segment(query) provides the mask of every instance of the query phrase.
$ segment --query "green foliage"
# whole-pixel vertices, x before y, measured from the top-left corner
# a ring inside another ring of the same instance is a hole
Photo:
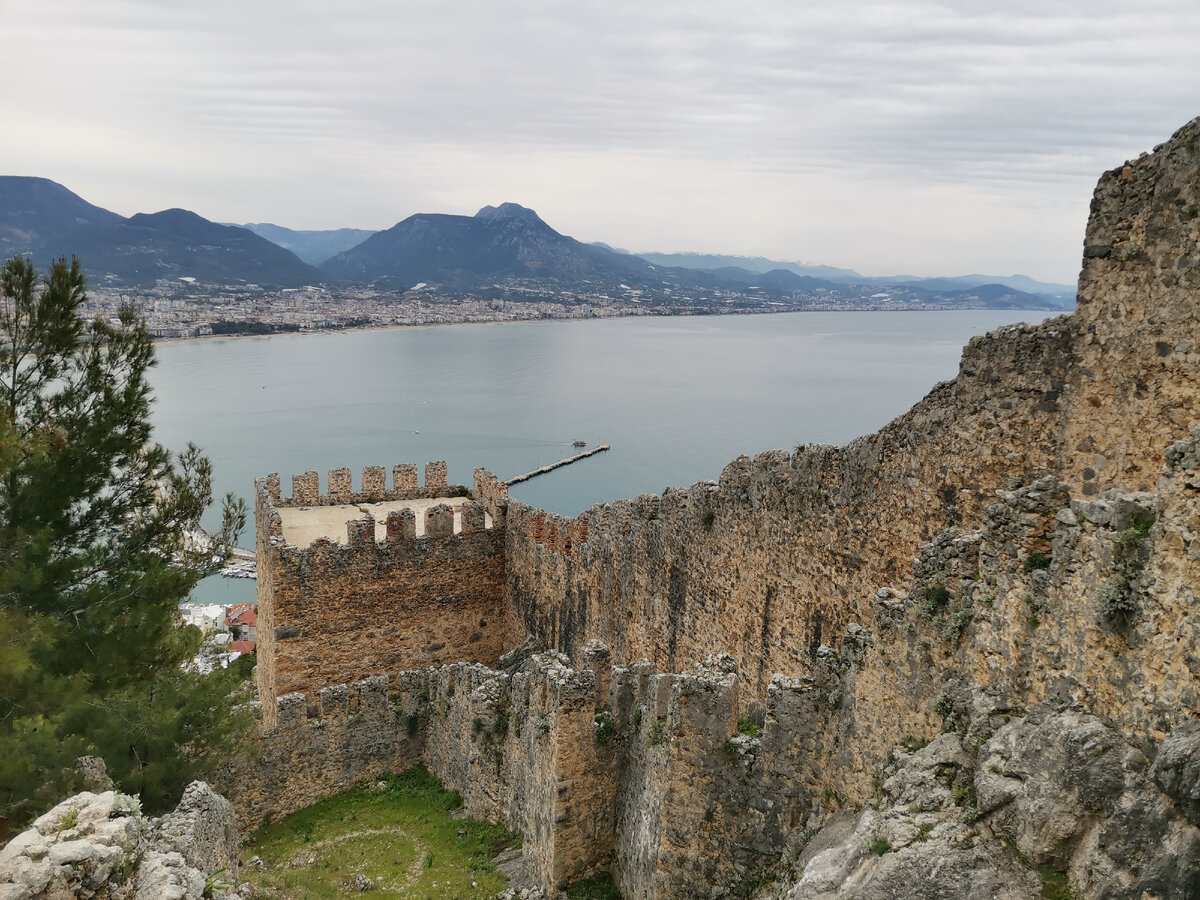
[[[595,712],[595,740],[598,745],[603,746],[608,744],[614,738],[616,731],[616,727],[614,718],[608,710],[602,709]]]
[[[1106,621],[1115,628],[1122,629],[1128,626],[1138,611],[1139,605],[1126,579],[1121,576],[1114,576],[1104,582],[1101,586],[1098,598],[1102,614]]]
[[[1041,865],[1037,870],[1038,874],[1042,881],[1040,896],[1044,900],[1074,900],[1074,895],[1072,891],[1066,874]]]
[[[974,618],[974,608],[969,604],[965,604],[947,616],[942,626],[941,633],[944,639],[956,643],[960,640],[967,627]]]
[[[244,849],[245,856],[259,855],[264,867],[241,865],[242,881],[252,883],[255,897],[332,898],[356,895],[353,878],[359,873],[377,882],[379,897],[489,898],[504,887],[504,878],[496,873],[491,859],[507,847],[520,845],[520,837],[495,824],[448,815],[462,804],[456,792],[449,791],[424,769],[413,769],[384,779],[384,789],[359,788],[328,799],[259,829]]]
[[[657,746],[666,742],[667,738],[666,730],[663,720],[656,719],[650,728],[645,745],[647,748]]]
[[[1037,570],[1041,570],[1048,569],[1051,564],[1051,557],[1045,554],[1035,552],[1027,555],[1022,564],[1022,570],[1025,574]]]
[[[956,731],[964,724],[961,714],[956,708],[952,697],[945,692],[940,692],[932,702],[932,711],[943,719],[943,730],[947,732]]]
[[[1153,521],[1144,519],[1132,524],[1123,530],[1116,539],[1117,546],[1124,551],[1135,549],[1148,537]]]
[[[868,842],[867,847],[869,851],[877,856],[882,856],[891,850],[892,846],[889,841],[883,838],[877,837]]]
[[[912,753],[917,751],[928,745],[929,741],[912,735],[907,735],[903,740],[901,745],[907,752]]]
[[[177,627],[177,606],[199,579],[220,563],[246,521],[244,504],[227,497],[221,529],[211,548],[189,543],[184,534],[195,531],[211,499],[211,465],[193,445],[176,456],[151,440],[149,367],[154,364],[153,342],[130,309],[121,310],[118,323],[83,321],[84,282],[78,263],[56,262],[43,282],[27,261],[16,257],[0,269],[0,829],[14,826],[76,787],[73,760],[84,753],[102,756],[120,787],[140,794],[151,811],[172,805],[184,785],[220,763],[249,714],[233,714],[229,694],[246,675],[245,665],[207,677],[182,671],[202,640],[198,629]]]
[[[234,885],[230,882],[225,880],[226,870],[221,869],[210,874],[206,877],[202,895],[203,898],[214,898],[222,895],[230,891]]]
[[[947,607],[950,599],[950,593],[944,584],[937,583],[926,586],[920,606],[921,613],[928,618],[933,618]]]
[[[609,873],[601,873],[587,879],[575,882],[567,887],[566,894],[568,900],[621,900],[621,894],[613,882],[612,877]]]
[[[744,717],[738,719],[738,733],[754,738],[759,736],[761,732],[761,727],[750,720]]]
[[[58,830],[63,831],[72,828],[77,822],[80,811],[80,807],[72,805],[62,817],[58,824]]]

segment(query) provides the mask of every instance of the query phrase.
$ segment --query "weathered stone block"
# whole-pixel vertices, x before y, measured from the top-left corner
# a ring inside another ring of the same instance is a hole
[[[350,468],[338,468],[329,470],[328,477],[328,495],[331,502],[338,503],[347,502],[353,493],[351,472]]]
[[[454,509],[450,506],[443,503],[425,510],[425,537],[431,539],[443,538],[452,536],[454,532]]]
[[[386,493],[386,469],[382,466],[369,466],[363,468],[362,477],[362,493],[370,497],[383,497]]]
[[[316,505],[320,500],[319,474],[311,470],[302,474],[292,476],[292,503],[296,505]]]
[[[418,470],[416,464],[407,463],[393,466],[393,480],[394,490],[401,498],[408,498],[417,496],[419,491],[418,480]]]
[[[439,491],[444,491],[447,487],[447,464],[443,461],[432,461],[425,464],[425,488],[427,492],[431,492],[433,496],[437,496]]]

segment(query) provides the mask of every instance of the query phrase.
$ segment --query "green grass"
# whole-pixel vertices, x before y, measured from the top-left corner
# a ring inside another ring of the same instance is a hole
[[[738,722],[738,733],[754,738],[759,736],[761,732],[761,727],[747,718],[740,718]]]
[[[449,812],[462,806],[458,793],[445,790],[439,781],[423,769],[411,769],[398,775],[384,777],[384,790],[354,789],[316,804],[260,829],[244,846],[241,875],[257,889],[256,895],[265,898],[332,898],[358,896],[352,882],[360,873],[376,882],[370,897],[424,900],[461,900],[489,898],[506,886],[506,880],[494,871],[491,860],[498,852],[521,841],[500,826],[475,820],[450,818]],[[263,869],[247,864],[255,854],[265,862]]]
[[[1074,900],[1074,896],[1069,884],[1066,874],[1043,866],[1036,869],[1042,881],[1040,896],[1044,900]]]
[[[568,900],[622,900],[620,893],[614,884],[610,874],[606,873],[601,873],[590,878],[576,882],[568,886],[566,893]]]

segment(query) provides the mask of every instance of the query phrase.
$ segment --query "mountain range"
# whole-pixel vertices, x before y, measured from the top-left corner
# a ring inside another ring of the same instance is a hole
[[[1072,287],[1039,283],[1020,275],[1001,278],[974,275],[955,278],[867,277],[850,270],[747,257],[694,254],[633,254],[601,244],[585,244],[554,230],[532,210],[514,203],[483,207],[475,216],[417,213],[380,232],[352,229],[302,232],[263,222],[241,226],[215,223],[182,208],[125,217],[89,203],[57,183],[41,178],[0,176],[0,254],[29,254],[41,268],[60,256],[78,255],[92,284],[137,288],[180,281],[219,286],[281,288],[318,284],[339,285],[366,284],[375,288],[404,291],[418,286],[433,293],[506,298],[604,296],[699,308],[719,302],[757,304],[815,298],[826,304],[875,301],[969,307],[1068,308],[1075,298]]]
[[[322,273],[298,259],[295,254],[245,229],[217,224],[185,209],[171,209],[127,218],[88,203],[59,184],[44,178],[0,177],[0,249],[6,258],[19,253],[31,256],[41,269],[58,257],[78,256],[91,284],[146,287],[162,280],[190,279],[209,284],[257,284],[281,287],[294,287],[323,281]]]

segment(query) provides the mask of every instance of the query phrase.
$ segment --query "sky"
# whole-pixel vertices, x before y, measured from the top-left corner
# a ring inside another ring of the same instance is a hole
[[[974,0],[863,2],[680,0],[339,0],[0,0],[6,135],[0,143],[0,174],[50,177],[94,203],[125,215],[182,206],[218,222],[269,222],[297,229],[385,228],[416,212],[470,213],[508,200],[530,206],[560,232],[636,251],[729,253],[854,268],[864,274],[1022,274],[1072,284],[1078,275],[1088,203],[1099,173],[1149,150],[1200,111],[1200,4],[1193,0]]]

